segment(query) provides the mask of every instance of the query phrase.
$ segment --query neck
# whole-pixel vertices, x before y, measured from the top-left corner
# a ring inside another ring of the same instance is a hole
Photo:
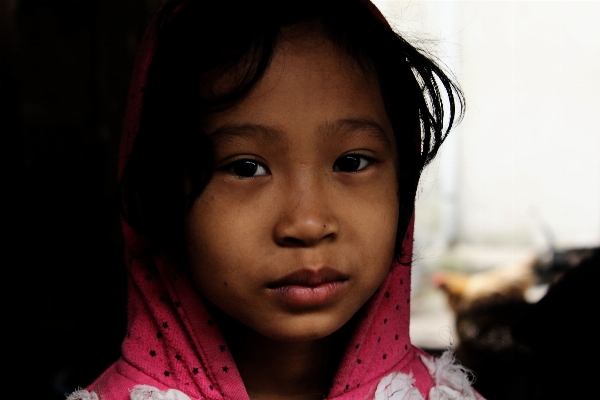
[[[344,332],[337,332],[322,339],[291,343],[276,341],[261,335],[226,316],[221,316],[219,323],[251,400],[274,400],[283,399],[306,400],[321,400],[325,398],[340,360],[346,341],[340,336],[345,336]]]

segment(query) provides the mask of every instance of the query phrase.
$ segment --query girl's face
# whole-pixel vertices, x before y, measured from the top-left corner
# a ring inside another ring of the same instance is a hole
[[[246,99],[232,108],[212,115],[204,121],[204,128],[213,142],[216,165],[214,175],[186,217],[186,237],[193,279],[200,292],[215,306],[260,334],[275,340],[296,341],[324,338],[343,326],[375,292],[387,274],[393,259],[398,216],[396,143],[376,78],[363,72],[354,61],[321,35],[304,33],[302,38],[282,39],[266,74]]]

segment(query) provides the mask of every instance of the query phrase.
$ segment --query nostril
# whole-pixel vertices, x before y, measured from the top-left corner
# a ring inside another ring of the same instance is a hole
[[[329,233],[322,236],[306,237],[302,238],[302,237],[287,236],[282,238],[279,242],[282,245],[286,247],[308,247],[312,246],[321,241],[331,239],[335,237],[335,233]]]
[[[286,236],[288,237],[284,237],[281,243],[284,247],[305,247],[310,246],[312,245],[314,241],[310,240],[305,240],[296,238],[291,236]]]
[[[319,212],[312,210],[302,210],[291,213],[285,213],[278,219],[273,227],[273,239],[279,246],[290,247],[307,247],[314,246],[323,241],[330,241],[335,240],[339,232],[339,225],[337,219],[328,213]]]
[[[284,246],[297,247],[302,247],[310,245],[310,243],[308,243],[304,240],[295,237],[291,237],[287,236],[289,237],[284,237],[282,241]]]

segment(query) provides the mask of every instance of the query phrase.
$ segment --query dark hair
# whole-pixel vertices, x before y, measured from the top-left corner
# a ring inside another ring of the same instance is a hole
[[[132,152],[120,180],[121,209],[124,220],[139,233],[149,238],[158,247],[178,251],[183,242],[183,218],[196,197],[200,194],[210,179],[213,167],[211,143],[199,127],[199,119],[204,115],[229,107],[242,100],[263,76],[271,60],[283,27],[301,23],[314,24],[337,46],[349,54],[364,69],[375,74],[379,81],[382,97],[396,137],[399,159],[398,185],[400,210],[396,243],[396,258],[401,259],[401,245],[413,212],[416,189],[422,170],[434,157],[454,123],[462,117],[464,100],[460,88],[449,79],[435,62],[395,33],[371,11],[366,1],[305,1],[241,2],[180,0],[167,3],[157,14],[157,50],[150,67],[139,129]],[[236,83],[227,93],[201,97],[201,85],[228,72],[241,70]],[[186,195],[184,184],[186,176],[190,185]],[[447,98],[448,110],[443,107],[443,97]],[[445,127],[444,122],[445,112],[450,114]]]

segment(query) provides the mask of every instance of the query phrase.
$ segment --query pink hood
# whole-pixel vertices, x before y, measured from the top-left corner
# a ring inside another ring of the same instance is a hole
[[[128,328],[122,347],[122,357],[87,389],[107,400],[129,400],[132,388],[137,385],[150,385],[160,390],[177,389],[193,399],[248,399],[245,387],[219,328],[188,277],[177,270],[163,254],[143,259],[133,257],[133,250],[142,239],[131,227],[123,223],[128,273]],[[329,393],[329,399],[356,399],[373,398],[377,386],[381,379],[392,372],[412,373],[414,384],[425,399],[434,382],[418,354],[424,354],[411,345],[409,335],[410,284],[410,266],[397,264],[393,266],[383,285],[361,310],[362,315],[346,350]],[[155,29],[154,22],[148,29],[141,44],[132,79],[120,151],[120,171],[122,171],[132,150],[139,124],[149,66],[155,51]],[[413,243],[412,222],[403,243],[405,253],[410,259]],[[375,14],[385,21],[375,6],[369,4]]]

